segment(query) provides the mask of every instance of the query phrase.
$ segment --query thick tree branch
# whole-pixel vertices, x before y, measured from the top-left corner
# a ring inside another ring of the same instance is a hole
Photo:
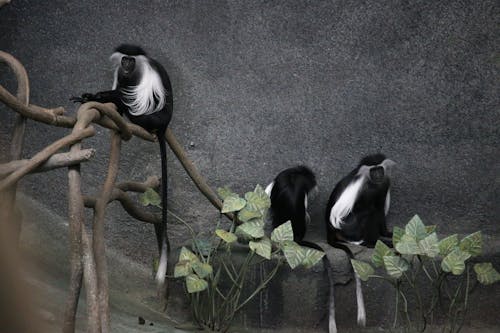
[[[54,169],[66,167],[88,161],[93,157],[95,153],[95,149],[85,149],[80,151],[71,153],[72,152],[54,154],[47,160],[42,164],[35,169],[29,173],[37,173],[49,171]],[[31,161],[27,159],[17,160],[9,162],[4,164],[0,164],[0,179],[4,178],[14,171],[25,166]]]

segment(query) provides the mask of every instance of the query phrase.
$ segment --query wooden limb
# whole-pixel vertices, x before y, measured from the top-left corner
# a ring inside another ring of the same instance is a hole
[[[17,181],[3,191],[2,196],[2,202],[0,205],[0,219],[6,223],[15,225],[13,236],[17,241],[21,230],[22,218],[21,214],[16,214],[16,201]],[[22,104],[27,105],[29,104],[29,82],[27,73],[23,65],[16,59],[9,54],[0,51],[0,61],[5,62],[13,71],[16,77],[17,85],[17,90],[16,97]],[[26,125],[26,119],[22,114],[17,114],[12,134],[10,153],[10,161],[21,159],[24,140],[24,136]]]
[[[98,298],[99,293],[96,269],[91,241],[85,229],[85,227],[82,223],[81,228],[81,233],[83,253],[82,262],[83,260],[84,277],[86,289],[87,309],[88,317],[87,328],[87,332],[92,333],[101,333],[100,325],[101,321],[100,320],[99,297]]]
[[[127,195],[126,191],[137,192],[141,193],[145,192],[147,188],[154,188],[159,186],[159,178],[154,176],[148,178],[145,182],[141,183],[137,182],[125,182],[117,184],[110,197],[108,203],[118,200],[126,212],[132,217],[140,221],[153,224],[157,224],[161,223],[161,216],[146,211],[139,206],[137,206],[133,200]],[[97,199],[95,197],[87,196],[83,197],[85,207],[90,208],[95,208]]]
[[[95,135],[95,129],[91,126],[81,130],[72,132],[71,134],[53,143],[32,157],[29,161],[29,163],[17,170],[12,173],[7,177],[4,180],[0,181],[0,192],[13,184],[17,183],[17,181],[27,174],[31,172],[46,161],[49,157],[56,153],[59,150],[83,139]]]
[[[203,178],[187,155],[185,151],[179,143],[170,129],[167,129],[165,135],[166,140],[183,167],[193,181],[196,186],[200,191],[218,210],[222,210],[222,202],[217,195],[213,189],[209,186],[204,178]],[[232,221],[234,218],[232,213],[225,214],[225,216]]]
[[[74,333],[77,307],[82,284],[83,272],[83,265],[82,258],[83,254],[81,233],[84,218],[83,205],[81,194],[80,166],[76,165],[70,167],[68,173],[68,178],[69,228],[70,254],[70,263],[71,267],[70,272],[70,289],[66,304],[63,322],[63,333]],[[71,149],[73,153],[79,149],[78,145],[74,145]]]
[[[71,152],[55,154],[50,157],[44,163],[40,165],[35,169],[29,173],[35,173],[44,172],[59,168],[66,167],[88,161],[93,157],[95,153],[95,149],[85,149],[77,152]],[[0,179],[4,178],[19,168],[24,167],[30,162],[27,158],[23,160],[17,160],[9,162],[4,164],[0,164]]]
[[[99,295],[99,302],[101,318],[101,333],[108,333],[110,330],[110,318],[109,305],[108,282],[107,265],[105,251],[105,238],[104,234],[105,210],[107,205],[110,200],[117,176],[121,149],[121,138],[119,132],[112,132],[110,154],[107,175],[102,190],[94,208],[93,239],[93,248],[96,266]]]
[[[140,221],[153,224],[157,224],[161,223],[161,216],[156,214],[150,213],[142,209],[138,206],[135,203],[125,192],[118,189],[114,189],[111,197],[110,202],[114,201],[118,201],[122,206],[127,213],[132,217]],[[85,207],[90,208],[94,208],[96,204],[97,199],[94,197],[84,196],[84,203]]]

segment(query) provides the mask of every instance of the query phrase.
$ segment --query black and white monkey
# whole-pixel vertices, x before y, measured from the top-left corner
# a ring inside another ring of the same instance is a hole
[[[387,158],[382,154],[373,154],[363,158],[357,167],[338,183],[331,194],[328,202],[325,217],[328,243],[334,247],[344,250],[350,258],[354,260],[354,254],[343,242],[373,247],[379,238],[392,247],[392,233],[388,231],[385,218],[389,210],[390,204],[390,184],[389,173],[395,162]],[[359,278],[355,273],[356,292],[358,308],[358,325],[365,326],[366,318],[361,282]]]
[[[168,74],[161,64],[146,55],[141,47],[123,44],[116,48],[110,59],[115,69],[112,90],[104,91],[93,94],[86,93],[79,97],[72,97],[71,100],[78,103],[93,101],[104,103],[110,102],[115,104],[120,114],[126,115],[129,120],[157,136],[160,147],[162,175],[162,221],[161,225],[155,224],[155,230],[160,253],[160,260],[156,276],[156,280],[161,289],[164,285],[166,276],[168,256],[170,247],[167,235],[167,172],[166,149],[164,134],[172,118],[173,106],[172,88]]]
[[[392,233],[387,228],[386,219],[390,206],[390,183],[389,174],[391,169],[396,163],[381,154],[373,154],[363,158],[357,167],[353,170],[336,185],[329,199],[325,216],[327,229],[328,242],[332,243],[340,241],[369,247],[373,247],[379,238],[391,246]]]
[[[309,215],[307,211],[308,203],[317,192],[317,184],[315,175],[310,169],[304,166],[296,166],[282,171],[277,175],[273,182],[268,185],[265,190],[270,197],[271,201],[271,206],[270,210],[273,229],[291,220],[294,237],[294,241],[301,245],[325,252],[323,248],[319,245],[309,241],[305,241],[304,238],[310,219]],[[334,282],[331,264],[326,254],[323,258],[324,267],[328,274],[329,282],[329,333],[337,333],[335,313],[334,290]],[[361,311],[364,313],[364,306]],[[360,311],[358,306],[358,312]]]

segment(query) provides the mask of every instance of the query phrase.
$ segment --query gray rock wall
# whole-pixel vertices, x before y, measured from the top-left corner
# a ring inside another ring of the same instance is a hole
[[[437,224],[441,234],[469,233],[481,228],[492,242],[499,237],[500,155],[499,72],[500,68],[498,22],[500,8],[497,1],[200,1],[109,1],[87,0],[22,1],[18,0],[0,9],[0,48],[14,55],[26,66],[31,82],[31,102],[43,106],[64,106],[71,115],[77,109],[67,100],[71,95],[107,89],[111,86],[112,76],[108,58],[116,45],[123,42],[139,43],[165,66],[170,74],[174,91],[174,115],[171,127],[197,167],[213,187],[228,185],[240,192],[251,190],[257,182],[266,185],[281,169],[300,163],[308,164],[317,174],[321,194],[311,206],[313,223],[308,238],[323,240],[323,214],[328,196],[336,182],[353,168],[363,154],[380,151],[399,163],[394,171],[390,226],[403,225],[417,212],[427,224]],[[169,157],[170,209],[191,223],[200,232],[210,233],[219,215],[197,191],[171,153]],[[152,228],[132,220],[115,204],[108,211],[107,234],[109,245],[135,260],[149,264],[156,252]],[[134,139],[124,145],[119,179],[143,180],[149,175],[161,172],[157,145]],[[67,216],[65,171],[56,171],[23,179],[22,190],[62,216]],[[98,135],[84,144],[98,149],[95,159],[83,167],[85,193],[93,194],[99,189],[106,166],[109,141],[107,132],[99,128]],[[69,131],[30,122],[25,157],[30,155]],[[0,105],[0,154],[5,152],[14,115]],[[185,229],[177,224],[170,228],[174,244],[183,244],[189,237]],[[1,66],[0,82],[13,90],[12,75]]]

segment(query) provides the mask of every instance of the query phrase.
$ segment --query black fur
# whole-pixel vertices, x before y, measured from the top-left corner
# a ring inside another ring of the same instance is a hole
[[[390,245],[391,245],[390,237],[392,237],[392,233],[388,231],[386,222],[385,209],[385,204],[387,193],[390,187],[390,180],[388,176],[384,171],[382,167],[377,166],[387,158],[382,154],[375,154],[364,157],[356,168],[352,171],[337,184],[332,192],[328,202],[325,217],[327,232],[328,243],[333,244],[339,241],[363,241],[362,245],[373,247],[379,238]],[[334,228],[330,220],[330,214],[333,207],[350,183],[354,182],[359,176],[357,175],[360,168],[365,165],[372,167],[370,171],[370,175],[356,200],[351,213],[344,218],[340,229]]]
[[[308,168],[304,166],[297,166],[281,171],[275,179],[273,187],[270,195],[271,201],[271,213],[273,229],[286,222],[291,220],[295,241],[300,241],[304,238],[306,231],[306,225],[307,215],[306,208],[304,204],[305,197],[316,185],[316,181],[314,173]]]
[[[118,71],[117,84],[116,89],[112,90],[99,92],[95,94],[86,93],[79,97],[71,97],[72,102],[82,103],[93,101],[104,103],[110,102],[115,104],[120,114],[125,115],[134,123],[155,134],[158,138],[161,155],[162,179],[162,223],[159,225],[155,224],[155,231],[157,238],[159,250],[161,255],[163,251],[162,245],[165,240],[167,257],[169,250],[169,243],[167,235],[167,166],[166,146],[164,134],[172,118],[173,109],[172,86],[168,74],[161,64],[151,58],[147,57],[147,60],[151,66],[159,75],[163,85],[166,98],[164,108],[151,114],[145,115],[134,116],[131,112],[130,108],[125,104],[126,99],[122,92],[123,89],[131,88],[139,83],[143,74],[137,65],[131,73],[124,71],[120,63]],[[119,52],[131,57],[138,56],[146,56],[145,52],[141,47],[133,45],[123,44],[115,48],[115,52]]]

